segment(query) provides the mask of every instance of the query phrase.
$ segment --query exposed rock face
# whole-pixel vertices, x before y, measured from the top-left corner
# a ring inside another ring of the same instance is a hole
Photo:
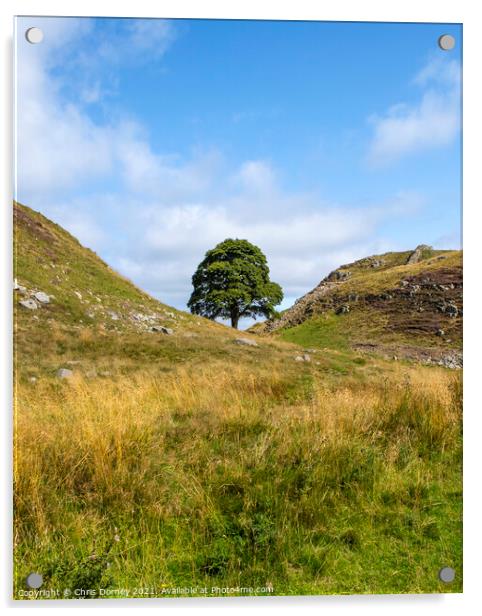
[[[255,347],[259,346],[255,341],[248,338],[236,338],[235,341],[235,343],[242,345]]]
[[[433,247],[426,245],[422,244],[418,246],[417,246],[415,250],[412,252],[407,261],[407,264],[413,264],[417,263],[422,259],[423,255],[424,252],[428,252],[433,251]]]
[[[330,281],[341,281],[346,280],[351,277],[351,273],[350,271],[339,269],[341,270],[336,270],[330,273],[325,279],[325,280]]]
[[[331,291],[337,287],[338,283],[329,281],[329,276],[320,282],[318,286],[308,293],[297,300],[292,308],[283,313],[280,318],[272,321],[267,321],[265,325],[266,331],[271,332],[285,327],[298,325],[317,312],[316,307],[323,303],[324,297],[328,298]]]
[[[387,264],[380,259],[367,258],[350,265],[351,276],[340,276],[339,272],[347,272],[346,266],[332,273],[320,282],[318,286],[301,298],[277,320],[267,321],[263,330],[269,332],[284,328],[294,327],[315,316],[330,313],[342,316],[362,310],[368,320],[371,310],[378,315],[382,315],[385,323],[381,336],[399,332],[406,335],[427,337],[427,344],[436,346],[461,339],[462,330],[463,303],[462,298],[463,278],[461,265],[448,266],[441,263],[436,267],[431,266],[414,275],[407,274],[407,269],[400,269],[400,276],[390,284],[380,290],[367,279],[366,291],[360,283],[353,288],[355,272],[363,276],[363,272],[372,269],[373,262],[377,261],[377,266],[387,272]],[[404,259],[409,258],[416,253],[416,259],[427,259],[426,251],[431,250],[429,246],[421,245]]]

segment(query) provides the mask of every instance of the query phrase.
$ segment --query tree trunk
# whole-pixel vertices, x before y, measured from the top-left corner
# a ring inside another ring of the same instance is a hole
[[[232,311],[231,316],[231,324],[232,328],[237,329],[238,329],[239,318],[239,314],[237,313],[233,313]]]

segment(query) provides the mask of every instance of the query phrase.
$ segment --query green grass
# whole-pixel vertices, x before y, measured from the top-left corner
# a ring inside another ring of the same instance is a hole
[[[363,357],[349,349],[362,325],[374,337],[384,321],[358,314],[323,316],[281,333],[281,337],[256,337],[257,347],[240,346],[233,341],[240,333],[164,306],[115,273],[58,226],[33,211],[19,207],[27,217],[16,229],[17,256],[15,270],[20,283],[54,295],[52,303],[32,312],[16,308],[14,598],[22,598],[26,576],[34,570],[43,574],[45,587],[68,593],[80,589],[96,597],[101,589],[127,588],[132,596],[217,596],[212,587],[251,588],[234,594],[300,594],[456,592],[462,591],[461,480],[461,375],[441,368]],[[85,312],[100,302],[105,310],[159,312],[162,322],[175,328],[172,336],[137,331],[128,319],[112,322],[101,313],[89,320]],[[442,566],[453,566],[457,573],[455,582],[446,586],[437,579]],[[387,266],[403,268],[403,253],[385,254]],[[54,376],[59,367],[72,367],[74,378],[61,381]],[[309,363],[294,359],[311,348]]]
[[[361,382],[349,372],[342,387],[304,367],[291,377],[263,366],[255,375],[249,367],[222,369],[222,363],[206,368],[179,369],[170,376],[115,378],[93,383],[78,380],[67,384],[45,380],[40,384],[22,386],[17,430],[16,493],[16,597],[28,572],[41,570],[49,587],[62,589],[154,588],[157,597],[171,587],[273,587],[274,594],[460,592],[461,584],[461,456],[459,378],[437,368],[421,374],[409,367],[387,377],[386,386],[373,377]],[[457,580],[448,587],[437,580],[439,568],[450,565],[457,569]]]
[[[336,315],[329,313],[318,317],[310,319],[297,326],[287,329],[281,331],[280,335],[283,340],[301,345],[306,348],[330,348],[340,350],[349,350],[348,336],[346,334],[346,324],[347,320],[344,315]]]

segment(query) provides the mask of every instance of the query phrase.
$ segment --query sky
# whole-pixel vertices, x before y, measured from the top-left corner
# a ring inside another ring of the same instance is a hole
[[[246,239],[258,245],[267,256],[272,279],[282,285],[285,296],[281,309],[290,306],[334,268],[372,254],[413,248],[422,243],[439,248],[461,248],[461,86],[462,26],[451,24],[423,24],[71,18],[16,18],[16,141],[15,198],[62,225],[120,273],[163,302],[184,310],[192,290],[191,277],[206,251],[228,237]],[[45,39],[35,46],[27,42],[24,32],[33,25],[42,29]],[[437,46],[440,34],[453,34],[456,48],[444,52]]]

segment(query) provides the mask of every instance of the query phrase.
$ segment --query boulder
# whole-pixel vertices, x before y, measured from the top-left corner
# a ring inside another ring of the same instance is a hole
[[[60,379],[70,378],[74,375],[73,374],[72,370],[65,368],[60,368],[57,372],[57,377],[62,378]]]
[[[309,354],[306,353],[302,355],[295,356],[295,361],[300,362],[310,362],[311,360],[311,358]]]
[[[30,310],[34,310],[38,309],[38,304],[32,299],[27,299],[19,302],[21,306]]]
[[[250,346],[254,347],[258,347],[259,346],[256,341],[252,340],[248,338],[236,338],[235,341],[235,343],[242,345]]]
[[[50,297],[45,293],[41,291],[39,291],[34,294],[35,299],[39,302],[43,304],[48,304],[50,301]]]

